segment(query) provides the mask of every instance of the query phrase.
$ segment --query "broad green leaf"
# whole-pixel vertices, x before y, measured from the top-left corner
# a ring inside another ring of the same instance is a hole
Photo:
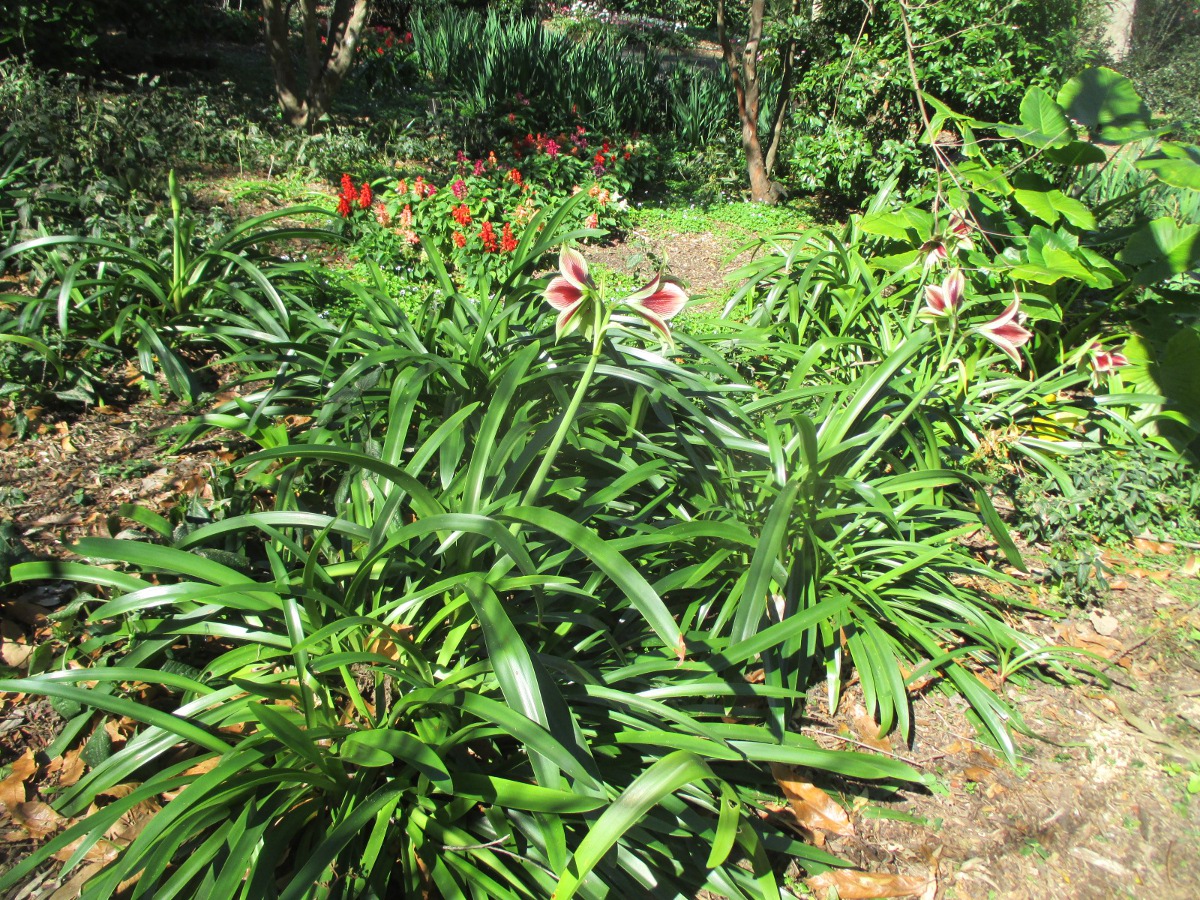
[[[1123,143],[1151,133],[1153,126],[1150,110],[1127,77],[1109,68],[1095,67],[1084,71],[1061,88],[1057,98],[1059,106],[1065,109],[1068,115],[1085,126],[1097,138],[1104,142]]]
[[[1155,152],[1143,157],[1135,164],[1137,168],[1154,172],[1163,182],[1176,187],[1200,191],[1200,147],[1170,142],[1161,142]]]
[[[1136,282],[1143,284],[1152,284],[1186,272],[1194,271],[1200,268],[1200,224],[1179,225],[1169,217],[1163,217],[1148,223],[1131,237],[1124,248],[1117,256],[1118,260],[1137,269]]]
[[[1064,147],[1072,141],[1074,136],[1073,130],[1062,109],[1042,88],[1034,86],[1029,89],[1022,101],[1020,109],[1020,127],[1008,125],[997,126],[996,131],[1003,136],[1017,139],[1024,143],[1042,150],[1054,147]]]
[[[1096,226],[1095,218],[1087,206],[1079,200],[1067,196],[1058,190],[1044,191],[1014,190],[1014,197],[1026,210],[1048,224],[1054,224],[1063,216],[1072,224],[1085,230],[1094,230]]]
[[[896,210],[889,210],[866,214],[860,221],[861,229],[870,234],[876,234],[900,240],[906,240],[916,244],[922,243],[931,236],[934,223],[933,215],[928,212],[908,205]]]

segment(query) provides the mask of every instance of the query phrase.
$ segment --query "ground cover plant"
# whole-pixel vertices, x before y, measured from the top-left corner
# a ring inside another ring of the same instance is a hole
[[[237,450],[213,470],[208,492],[166,511],[133,502],[106,512],[95,532],[52,559],[11,559],[10,584],[68,586],[57,637],[0,690],[49,698],[65,721],[45,755],[77,776],[21,815],[45,825],[30,855],[0,875],[0,889],[18,889],[52,864],[86,896],[382,897],[387,896],[783,896],[796,865],[819,891],[848,864],[796,834],[815,802],[842,811],[815,783],[885,790],[937,782],[869,740],[919,741],[918,697],[937,694],[967,710],[979,740],[1013,762],[1029,732],[1012,684],[1106,680],[1094,652],[1019,628],[1021,556],[993,502],[996,467],[1018,466],[1075,495],[1077,459],[1106,447],[1145,460],[1150,446],[1186,453],[1197,425],[1162,356],[1138,365],[1160,343],[1145,320],[1193,295],[1198,225],[1177,217],[1195,191],[1196,149],[1163,136],[1127,80],[1103,68],[1070,79],[1057,93],[1027,88],[1013,120],[986,121],[923,95],[939,178],[904,192],[893,181],[846,223],[773,233],[753,243],[724,318],[688,316],[689,292],[664,266],[635,281],[592,263],[601,228],[625,225],[621,201],[650,155],[612,109],[584,106],[552,122],[545,97],[480,93],[479,122],[501,123],[478,148],[459,133],[438,160],[366,160],[321,173],[335,182],[315,209],[280,208],[207,232],[187,209],[176,178],[160,226],[94,237],[24,235],[0,260],[27,260],[22,287],[6,299],[4,347],[74,372],[94,353],[141,368],[141,381],[198,400],[197,355],[222,368],[222,393],[173,434],[180,445],[231,438]],[[835,712],[852,698],[864,708],[870,739],[831,751],[805,729],[816,706]],[[518,25],[446,18],[477,37],[478,68],[539,59],[506,47]],[[456,30],[418,22],[411,53],[424,66]],[[1114,161],[1100,147],[1140,144],[1128,179],[1106,178]],[[22,198],[32,164],[18,155],[0,189]],[[993,545],[1008,574],[975,553],[967,536]],[[337,236],[292,224],[304,216],[340,227]],[[945,158],[943,129],[956,135],[961,155]],[[577,120],[612,115],[612,131]]]

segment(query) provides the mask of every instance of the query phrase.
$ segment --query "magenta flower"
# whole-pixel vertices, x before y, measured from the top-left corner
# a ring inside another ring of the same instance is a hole
[[[1129,365],[1129,359],[1120,353],[1106,350],[1097,342],[1092,342],[1090,349],[1091,363],[1093,371],[1097,376],[1111,373],[1119,368]]]
[[[664,277],[660,273],[650,280],[647,284],[624,299],[622,303],[656,329],[667,342],[671,341],[668,321],[683,309],[687,302],[688,298],[682,287],[675,281]]]
[[[993,320],[978,327],[977,332],[994,344],[1007,355],[1021,368],[1023,361],[1017,350],[1031,339],[1033,334],[1019,324],[1021,316],[1019,312],[1019,297],[1014,297],[1012,304],[999,316]]]
[[[556,322],[556,340],[576,330],[581,320],[579,316],[589,298],[593,296],[596,286],[589,273],[586,261],[580,253],[564,246],[560,252],[559,265],[560,276],[554,278],[546,288],[545,297],[548,303],[559,312]]]
[[[972,250],[976,247],[971,236],[973,228],[958,211],[952,211],[949,216],[948,232],[955,240],[959,249]]]
[[[956,314],[961,305],[965,282],[961,269],[955,269],[946,276],[941,285],[929,285],[925,286],[926,304],[919,314],[922,318],[940,318]]]
[[[461,201],[465,199],[468,192],[468,188],[465,182],[460,178],[451,184],[451,189],[454,196],[457,200]]]

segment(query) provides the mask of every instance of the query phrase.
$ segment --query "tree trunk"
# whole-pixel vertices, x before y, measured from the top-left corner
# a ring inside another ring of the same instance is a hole
[[[1107,16],[1105,22],[1105,38],[1109,44],[1113,60],[1118,62],[1127,56],[1131,48],[1133,28],[1136,11],[1136,0],[1109,0],[1107,7]]]
[[[786,119],[793,69],[794,42],[790,35],[781,47],[781,81],[779,95],[772,116],[767,148],[765,152],[758,128],[761,99],[761,85],[758,75],[758,62],[764,24],[765,0],[751,0],[747,36],[739,61],[729,34],[726,16],[725,0],[718,0],[716,14],[719,38],[725,63],[734,88],[752,200],[770,204],[778,203],[785,195],[783,187],[771,178],[779,149]],[[799,0],[793,0],[792,11],[796,11]]]
[[[371,0],[335,0],[330,11],[328,25],[323,34],[317,14],[317,0],[300,0],[305,71],[305,85],[301,88],[290,46],[289,14],[292,4],[281,0],[262,0],[263,6],[267,48],[283,118],[291,125],[312,132],[318,130],[333,98],[353,63],[355,48],[367,19]]]

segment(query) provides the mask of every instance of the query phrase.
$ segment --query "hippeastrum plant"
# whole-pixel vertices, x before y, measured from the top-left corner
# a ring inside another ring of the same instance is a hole
[[[560,251],[559,266],[560,275],[551,281],[545,292],[546,301],[559,312],[556,322],[556,340],[581,329],[597,343],[610,321],[611,311],[620,308],[626,308],[649,323],[670,344],[669,320],[682,310],[688,298],[681,286],[660,273],[635,292],[610,304],[603,302],[604,290],[591,277],[586,260],[578,251],[565,247]]]
[[[926,304],[919,314],[923,318],[940,318],[956,315],[962,303],[965,281],[962,271],[956,268],[949,273],[940,285],[927,285],[925,288]]]
[[[1019,297],[1014,297],[1013,301],[999,316],[976,329],[979,334],[994,344],[1014,361],[1019,369],[1023,361],[1018,349],[1032,338],[1032,333],[1020,325],[1022,316],[1019,307]]]
[[[552,279],[544,293],[545,300],[559,312],[556,321],[556,341],[581,329],[584,336],[592,340],[592,351],[571,400],[524,496],[523,504],[530,505],[536,502],[546,477],[586,395],[600,359],[604,336],[613,322],[612,315],[615,310],[625,309],[642,318],[654,328],[669,346],[671,341],[668,323],[687,303],[687,295],[678,284],[659,273],[640,289],[611,303],[606,303],[604,286],[592,278],[585,258],[577,250],[564,246],[560,251],[558,276]]]

